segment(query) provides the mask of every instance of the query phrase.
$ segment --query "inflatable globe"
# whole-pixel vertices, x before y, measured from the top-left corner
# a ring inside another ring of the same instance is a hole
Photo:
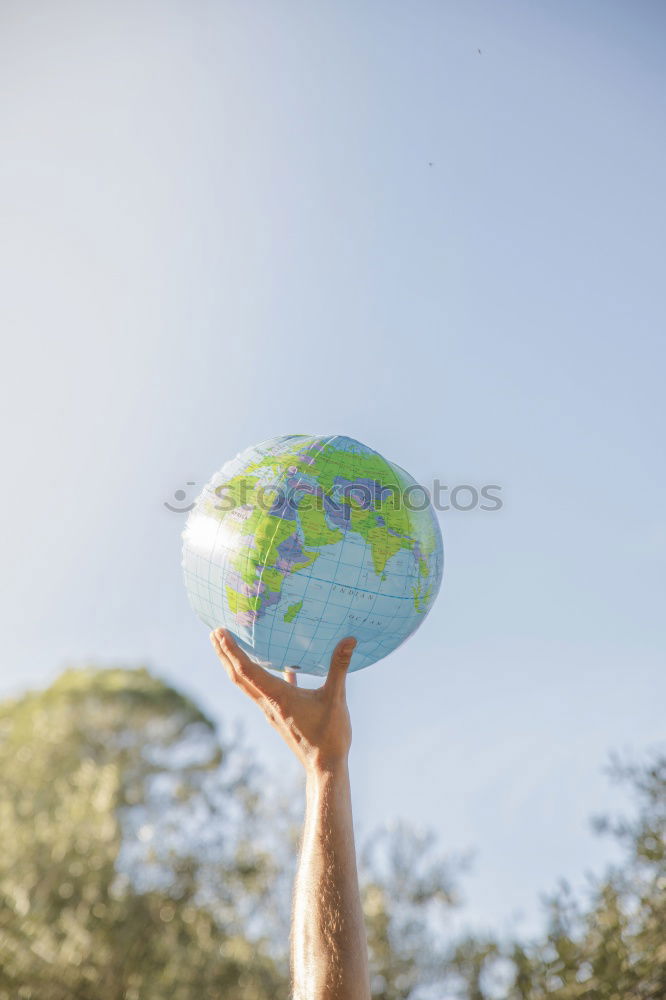
[[[349,670],[363,669],[391,653],[418,628],[431,608],[440,587],[443,565],[442,538],[427,493],[402,469],[368,447],[348,437],[292,435],[274,438],[248,449],[226,464],[208,483],[190,513],[183,535],[183,569],[189,600],[195,612],[209,628],[226,627],[255,661],[272,670],[289,669],[322,676],[327,673],[331,653],[338,640],[351,634],[358,640]]]

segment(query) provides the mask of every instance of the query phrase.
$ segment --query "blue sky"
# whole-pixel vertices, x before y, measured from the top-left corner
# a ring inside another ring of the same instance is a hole
[[[562,874],[576,883],[612,855],[589,831],[587,818],[617,800],[601,771],[612,748],[639,753],[663,737],[665,505],[663,438],[665,163],[664,8],[647,2],[300,2],[289,0],[36,4],[6,0],[0,11],[0,181],[3,380],[3,694],[47,683],[67,664],[144,664],[197,697],[217,719],[244,721],[247,737],[275,775],[298,775],[286,749],[217,667],[204,629],[188,608],[180,571],[181,517],[162,506],[190,479],[200,484],[242,447],[281,433],[339,433],[361,439],[426,482],[502,484],[502,511],[441,514],[447,561],[442,596],[417,636],[389,658],[350,679],[355,813],[360,834],[401,817],[437,831],[442,849],[476,852],[464,920],[499,930],[535,927],[539,898]]]

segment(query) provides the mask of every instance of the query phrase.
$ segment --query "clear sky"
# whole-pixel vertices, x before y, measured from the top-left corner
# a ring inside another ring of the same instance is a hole
[[[48,683],[67,664],[148,664],[227,722],[243,719],[248,739],[280,780],[297,776],[288,751],[216,665],[206,633],[187,605],[179,564],[183,516],[164,509],[179,488],[193,494],[224,461],[249,444],[284,433],[339,433],[361,439],[425,482],[502,484],[503,510],[442,513],[447,565],[441,597],[418,635],[389,658],[350,679],[355,809],[360,834],[401,817],[437,831],[443,850],[476,852],[465,920],[499,930],[534,927],[539,896],[564,875],[577,884],[610,853],[589,831],[588,817],[616,799],[601,771],[611,749],[641,752],[664,735],[666,500],[663,442],[665,200],[666,8],[659,2],[472,0],[259,0],[88,2],[4,0],[0,6],[0,328],[2,332],[2,694]]]

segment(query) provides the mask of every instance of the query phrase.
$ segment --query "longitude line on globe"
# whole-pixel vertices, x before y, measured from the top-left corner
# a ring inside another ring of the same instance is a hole
[[[273,634],[277,617],[278,609],[280,602],[279,602],[274,606],[273,611],[268,639],[267,648],[270,650],[272,646]],[[283,477],[280,481],[280,486],[286,477],[286,473],[284,473]],[[288,642],[284,647],[285,651],[288,649]],[[279,527],[279,522],[276,527],[276,534]],[[312,439],[305,436],[306,440],[312,440]],[[281,669],[286,669],[285,663]],[[261,576],[263,577],[263,568]],[[272,540],[271,542],[271,548],[272,546]]]
[[[208,560],[207,593],[210,595],[212,591],[211,584],[211,575],[213,567],[213,560],[212,556],[216,549],[218,544],[218,536],[223,524],[223,519],[218,520],[215,535],[215,539],[213,547],[211,551],[211,555]],[[225,595],[223,590],[222,599],[222,606],[224,605]],[[214,611],[212,602],[209,602]]]
[[[370,616],[374,613],[380,593],[382,581],[380,576],[378,589],[374,593],[374,600],[371,607],[368,612],[368,616]],[[375,644],[368,653],[369,656],[376,650],[383,650],[383,644],[381,638],[378,638],[375,642]],[[401,496],[401,485],[396,474],[388,463],[396,480],[395,486],[397,487],[398,493]],[[388,551],[388,525],[385,519],[385,536],[387,548]],[[409,598],[401,598],[405,600]]]
[[[323,613],[323,611],[321,612],[315,631],[307,647],[304,651],[297,665],[299,669],[306,655],[309,651],[315,639]],[[339,439],[340,435],[333,435],[327,439],[325,444],[321,450],[322,454],[330,445]],[[303,594],[303,602],[305,603],[307,592],[312,576],[310,572],[307,579]],[[344,546],[344,536],[341,545]],[[342,547],[341,549],[340,558],[342,554]]]
[[[266,552],[266,558],[270,557],[273,543],[280,527],[280,518],[276,516],[276,526],[270,543]],[[262,564],[257,585],[257,595],[259,595],[264,573],[266,566],[265,559]],[[252,630],[251,645],[254,650],[254,639],[256,627],[256,615],[252,621]],[[268,649],[270,649],[270,640],[277,611],[277,604],[274,610],[274,614],[269,635]],[[279,490],[287,476],[287,471],[283,471],[278,483],[277,489]]]
[[[327,608],[330,602],[332,591],[332,584],[335,580],[342,562],[342,556],[344,551],[345,543],[348,541],[347,532],[343,532],[340,551],[333,575],[332,580],[322,581],[329,584],[326,598],[314,631],[310,644],[310,647],[315,643]],[[308,582],[314,577],[310,576]],[[341,466],[340,472],[344,471]]]

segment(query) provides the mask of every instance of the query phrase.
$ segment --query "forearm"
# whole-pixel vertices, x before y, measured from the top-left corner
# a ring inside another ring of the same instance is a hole
[[[292,930],[292,967],[294,983],[294,1000],[370,1000],[367,943],[359,892],[352,818],[351,793],[347,763],[343,762],[328,771],[308,771],[306,781],[307,804],[302,847],[294,894]]]

